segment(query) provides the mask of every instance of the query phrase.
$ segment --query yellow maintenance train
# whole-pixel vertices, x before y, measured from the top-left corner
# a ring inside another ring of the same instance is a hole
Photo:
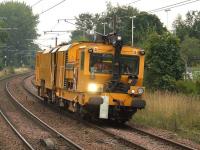
[[[38,51],[36,55],[35,74],[35,83],[38,89],[38,95],[44,98],[44,101],[48,101],[56,104],[78,114],[83,117],[88,116],[86,117],[105,119],[120,122],[127,122],[137,110],[145,108],[145,102],[143,98],[144,94],[144,87],[142,86],[144,69],[144,50],[138,48],[134,48],[130,46],[124,46],[120,35],[114,33],[106,36],[102,36],[102,42],[77,42],[70,44],[63,44],[59,45],[54,48],[42,51]]]

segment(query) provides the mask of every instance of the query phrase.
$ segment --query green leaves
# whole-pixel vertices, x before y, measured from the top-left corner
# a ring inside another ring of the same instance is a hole
[[[4,55],[7,56],[7,61],[8,65],[12,65],[17,66],[24,64],[30,64],[30,58],[34,59],[33,56],[34,51],[33,51],[36,47],[38,50],[38,46],[32,43],[34,41],[29,39],[36,39],[37,35],[36,29],[38,21],[38,16],[33,14],[32,10],[29,6],[24,3],[16,2],[12,1],[10,2],[6,2],[0,3],[0,15],[7,18],[3,21],[5,29],[6,28],[10,28],[10,30],[7,30],[3,32],[3,34],[6,34],[7,36],[6,40],[2,41],[5,43],[6,47],[0,48],[0,54],[4,56]]]
[[[194,37],[200,40],[200,11],[190,11],[186,14],[186,18],[184,21],[180,15],[179,15],[175,21],[174,20],[173,26],[176,32],[176,34],[181,40],[182,42],[186,36],[193,37]]]
[[[159,34],[161,34],[166,31],[166,28],[164,28],[158,17],[154,15],[150,14],[146,12],[139,12],[137,9],[130,6],[119,6],[119,5],[115,7],[110,4],[112,3],[108,3],[107,6],[107,10],[104,12],[100,14],[93,14],[85,13],[81,14],[77,17],[76,18],[76,31],[72,32],[71,40],[73,41],[79,39],[84,36],[86,39],[93,40],[90,35],[89,31],[93,30],[100,33],[104,34],[104,24],[105,26],[105,33],[107,34],[111,32],[113,32],[114,21],[114,17],[116,17],[115,28],[116,26],[116,31],[122,35],[123,37],[123,42],[124,44],[128,44],[130,45],[132,37],[132,21],[131,17],[135,16],[134,21],[134,45],[139,46],[143,45],[143,44],[146,40],[149,34],[151,34],[155,32]]]
[[[181,61],[179,42],[177,38],[172,35],[168,33],[164,33],[163,35],[159,35],[155,33],[150,36],[149,37],[146,48],[147,50],[146,61],[146,65],[147,63],[148,67],[146,71],[146,76],[145,78],[147,86],[153,88],[153,89],[174,90],[175,88],[175,81],[181,78],[184,71],[184,64],[182,60]]]

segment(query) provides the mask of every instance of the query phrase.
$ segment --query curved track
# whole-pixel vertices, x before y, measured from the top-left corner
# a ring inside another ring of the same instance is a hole
[[[192,150],[196,150],[196,149],[191,147],[174,141],[158,136],[151,133],[146,132],[140,129],[135,128],[127,125],[123,125],[123,126],[117,129],[110,127],[112,128],[108,128],[104,126],[102,128],[102,125],[100,126],[88,123],[87,121],[86,124],[87,124],[104,132],[111,135],[111,136],[115,136],[127,142],[128,143],[134,143],[135,145],[139,145],[141,149],[150,149],[147,147],[149,146],[145,147],[146,145],[140,146],[144,143],[140,143],[136,144],[131,140],[123,138],[127,135],[124,134],[129,134],[134,136],[137,134],[143,138],[144,140],[144,138],[148,139],[146,138],[152,139],[148,141],[151,142],[157,145],[157,146],[160,145],[159,149],[179,149]],[[37,98],[42,99],[39,97],[24,86],[25,89]],[[33,81],[34,80],[31,80],[32,84],[34,84]],[[118,133],[120,134],[116,134],[116,132]],[[126,132],[128,131],[129,133]]]
[[[10,91],[9,87],[8,87],[10,79],[12,79],[12,77],[8,78],[0,81],[2,84],[0,85],[5,87],[5,88],[4,92],[7,92],[7,97],[6,97],[0,101],[4,104],[2,105],[1,106],[1,114],[15,132],[20,138],[27,146],[27,148],[32,150],[35,149],[79,149],[77,150],[84,149],[69,139],[58,132],[47,124],[43,122],[37,117],[31,113],[31,112],[18,102],[18,100],[14,97]],[[21,75],[16,75],[19,76]],[[3,94],[6,95],[5,93]]]
[[[17,128],[14,126],[14,124],[10,121],[9,117],[5,114],[5,112],[2,110],[2,108],[4,104],[1,101],[2,101],[2,99],[5,99],[8,98],[7,101],[9,98],[7,97],[7,93],[5,92],[5,83],[11,78],[15,76],[20,76],[20,74],[19,75],[11,75],[4,78],[0,79],[0,82],[1,84],[0,84],[1,86],[0,86],[1,90],[0,93],[1,93],[1,98],[0,98],[1,105],[0,105],[0,114],[3,119],[5,120],[6,126],[7,128],[5,129],[5,128],[3,128],[3,132],[5,132],[6,131],[6,135],[8,135],[8,133],[10,134],[9,137],[6,136],[4,138],[9,138],[10,139],[11,137],[10,136],[12,136],[12,138],[14,138],[14,135],[13,134],[14,133],[19,139],[14,139],[17,144],[22,144],[23,143],[23,145],[16,145],[13,143],[13,147],[17,147],[21,149],[30,149],[30,150],[34,150],[34,148],[32,147],[32,145],[25,139],[25,137],[18,131]],[[10,130],[8,129],[9,126],[12,129],[13,132],[12,133],[9,133],[9,131],[6,131],[6,130]],[[10,149],[11,147],[9,146],[9,148],[8,149]],[[7,148],[4,147],[6,150]],[[7,147],[8,145],[6,144]],[[3,123],[3,122],[0,122]],[[6,140],[6,139],[3,139]],[[10,142],[10,140],[9,141]],[[2,147],[3,148],[3,146]],[[1,147],[0,148],[1,149]],[[2,121],[3,121],[3,120]],[[2,125],[2,124],[1,124]],[[8,132],[8,133],[7,132]],[[20,141],[19,141],[20,140]],[[18,141],[19,141],[19,142]],[[9,143],[8,143],[9,144]]]
[[[148,142],[152,142],[158,144],[157,147],[159,149],[173,149],[196,150],[196,149],[186,145],[176,142],[172,140],[161,137],[142,130],[128,125],[124,125],[117,129],[110,127],[112,128],[108,128],[104,126],[98,126],[87,122],[83,122],[90,126],[97,129],[102,131],[109,135],[114,136],[123,141],[124,142],[128,143],[133,145],[133,144],[138,146],[138,148],[143,149],[152,149],[142,143],[136,143],[132,140],[127,139],[123,137],[123,134],[130,134],[133,136],[137,134],[141,136],[143,138],[148,138],[151,140]],[[36,95],[36,94],[32,92],[25,86],[24,87],[25,89],[34,96],[38,98],[38,99],[42,99]],[[120,133],[118,134],[116,134],[116,131]],[[31,79],[31,81],[33,85],[33,81]],[[144,146],[141,146],[142,145]]]
[[[33,150],[35,149],[31,146],[31,145],[19,132],[9,120],[7,116],[6,118],[6,116],[0,109],[0,114],[5,120],[15,133],[23,142],[27,147],[28,149]]]
[[[46,105],[51,106],[53,105],[47,105],[49,104],[41,105],[44,104],[41,100],[34,102],[36,99],[37,96],[37,100],[42,98],[35,95],[31,98],[30,94],[24,94],[28,92],[23,91],[22,90],[24,86],[27,89],[32,87],[28,86],[28,87],[22,85],[22,81],[20,82],[18,81],[17,85],[13,86],[9,86],[12,87],[12,93],[15,95],[16,92],[24,93],[23,97],[26,95],[28,97],[27,101],[19,101],[30,110],[33,109],[34,105],[36,105],[46,112],[54,112],[56,111],[57,116],[61,118],[64,117],[64,120],[70,120],[72,121],[67,123],[71,126],[70,129],[73,125],[74,124],[70,122],[75,122],[77,127],[78,126],[82,126],[77,128],[79,128],[79,130],[75,129],[71,129],[68,133],[73,132],[77,133],[80,132],[79,134],[76,134],[77,138],[81,139],[82,138],[77,136],[82,136],[84,137],[83,141],[78,140],[81,142],[85,141],[84,149],[86,144],[86,149],[94,149],[94,145],[96,150],[97,149],[145,149],[145,148],[141,146],[113,134],[106,132],[104,132],[100,131],[93,127],[85,124],[76,120],[66,117],[66,115],[63,115],[59,112],[61,111],[57,106],[57,110],[56,110],[54,106],[53,110],[50,110]],[[59,122],[64,122],[62,118],[58,123],[56,128],[59,128],[59,130],[63,129],[68,130],[69,127],[65,126],[61,123]],[[34,111],[33,111],[35,115],[37,114],[37,116],[41,115]],[[32,105],[29,106],[26,104],[30,102]],[[45,120],[44,116],[40,116],[43,121],[43,119]],[[84,136],[86,136],[89,135],[88,139]],[[62,132],[64,133],[65,136],[66,132]],[[17,87],[21,86],[18,89]],[[17,91],[20,89],[21,91]],[[35,111],[39,111],[41,110],[37,110]],[[90,143],[92,144],[90,147]],[[18,80],[17,78],[15,81]],[[50,121],[51,123],[51,120],[47,120]],[[13,88],[17,88],[15,89],[13,89]],[[62,129],[61,128],[62,125]]]
[[[167,144],[173,145],[178,148],[188,150],[198,150],[196,149],[191,147],[180,143],[166,138],[162,137],[159,136],[145,131],[129,125],[124,125],[124,129],[125,128],[132,132],[136,132],[144,135],[150,136],[155,139],[162,141]]]

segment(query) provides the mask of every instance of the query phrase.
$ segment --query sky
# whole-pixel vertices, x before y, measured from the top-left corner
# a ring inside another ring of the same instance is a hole
[[[40,15],[39,20],[40,21],[38,25],[37,30],[40,35],[36,41],[35,39],[35,43],[40,44],[40,48],[45,48],[49,46],[55,46],[55,37],[58,37],[58,44],[65,41],[69,41],[70,37],[70,33],[50,34],[44,34],[44,31],[53,30],[71,30],[75,29],[75,26],[61,21],[59,24],[57,21],[58,19],[62,19],[64,18],[69,19],[73,18],[81,13],[86,13],[84,12],[93,13],[100,13],[106,10],[106,2],[111,2],[113,6],[120,5],[129,5],[134,7],[141,11],[148,11],[172,4],[177,3],[184,1],[185,0],[127,0],[66,0],[61,4],[47,12]],[[158,16],[162,23],[170,30],[172,30],[172,24],[178,15],[179,14],[183,16],[190,10],[196,10],[200,11],[200,1],[196,1],[198,2],[192,3],[187,5],[174,8],[167,12],[165,11],[161,11],[153,13]],[[34,14],[38,14],[42,12],[63,0],[42,0],[36,5],[32,5],[40,0],[13,0],[14,1],[25,2],[27,5],[34,6],[32,8]],[[135,3],[129,4],[134,1],[138,1]],[[4,1],[0,0],[0,3]],[[10,0],[3,0],[8,1]]]

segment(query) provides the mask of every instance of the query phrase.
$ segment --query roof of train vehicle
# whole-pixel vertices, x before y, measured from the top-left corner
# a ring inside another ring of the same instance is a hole
[[[66,51],[72,47],[78,45],[80,45],[79,49],[80,48],[86,48],[86,47],[90,48],[94,48],[96,51],[96,49],[101,50],[100,46],[101,47],[103,46],[105,48],[107,47],[109,50],[111,45],[112,46],[111,44],[107,44],[92,42],[74,42],[76,43],[68,44],[62,44],[50,49],[46,49],[43,51],[38,51],[41,52],[44,54],[51,53],[59,52],[63,52]],[[134,48],[130,46],[124,45],[122,49],[122,51],[127,52],[133,52],[133,51],[135,52],[140,50],[142,49],[136,48],[134,46]],[[92,45],[87,45],[90,44]]]

